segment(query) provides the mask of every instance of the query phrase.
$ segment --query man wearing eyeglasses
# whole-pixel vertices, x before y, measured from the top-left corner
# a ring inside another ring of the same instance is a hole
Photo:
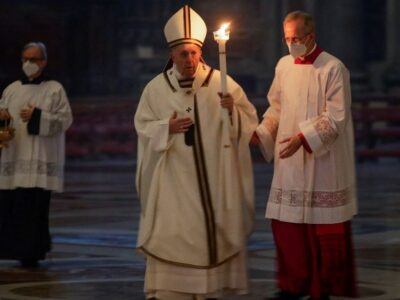
[[[10,84],[4,91],[0,101],[0,122],[11,122],[15,130],[15,136],[1,152],[0,167],[0,259],[15,259],[21,262],[22,267],[30,268],[38,266],[38,261],[44,259],[51,246],[48,218],[50,200],[52,191],[62,191],[63,185],[64,150],[65,132],[72,123],[72,114],[68,99],[63,87],[58,81],[50,80],[44,76],[43,72],[47,64],[47,53],[45,45],[39,42],[31,42],[22,49],[22,69],[25,75],[20,79]]]
[[[350,221],[357,212],[352,118],[350,109],[351,99],[349,72],[340,60],[324,51],[316,44],[314,23],[311,16],[303,12],[295,11],[287,15],[283,23],[284,40],[291,54],[281,58],[276,67],[274,79],[268,94],[269,107],[254,137],[259,143],[261,150],[268,161],[274,159],[274,174],[267,206],[266,217],[271,219],[271,226],[277,250],[277,284],[280,291],[273,299],[300,299],[307,295],[312,299],[329,299],[329,295],[353,297],[357,295],[354,266]]]

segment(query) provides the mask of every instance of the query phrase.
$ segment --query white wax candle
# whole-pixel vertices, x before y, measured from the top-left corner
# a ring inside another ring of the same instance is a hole
[[[219,60],[221,79],[221,92],[224,94],[228,93],[227,92],[227,72],[226,53],[226,41],[224,40],[220,40],[218,41],[219,51]]]

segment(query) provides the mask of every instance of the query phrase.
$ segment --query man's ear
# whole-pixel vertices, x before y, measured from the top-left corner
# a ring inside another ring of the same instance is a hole
[[[170,58],[174,63],[175,53],[174,49],[171,49],[170,52]]]

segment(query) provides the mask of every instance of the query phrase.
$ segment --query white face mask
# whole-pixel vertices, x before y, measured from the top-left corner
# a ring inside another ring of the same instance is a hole
[[[306,48],[305,44],[296,44],[292,43],[287,45],[290,53],[294,58],[298,58],[299,57],[304,56],[307,50],[307,46]]]
[[[29,77],[33,75],[39,71],[40,69],[40,68],[37,64],[33,63],[28,60],[24,63],[23,64],[22,69],[26,76]]]

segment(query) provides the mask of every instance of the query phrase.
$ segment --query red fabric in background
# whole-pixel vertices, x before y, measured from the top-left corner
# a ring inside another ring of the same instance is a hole
[[[325,294],[336,296],[356,297],[358,294],[355,279],[355,270],[353,250],[351,235],[351,225],[350,221],[336,224],[300,224],[290,223],[272,220],[271,224],[277,251],[277,281],[279,289],[288,291],[295,294],[310,295],[312,299],[317,299]]]

